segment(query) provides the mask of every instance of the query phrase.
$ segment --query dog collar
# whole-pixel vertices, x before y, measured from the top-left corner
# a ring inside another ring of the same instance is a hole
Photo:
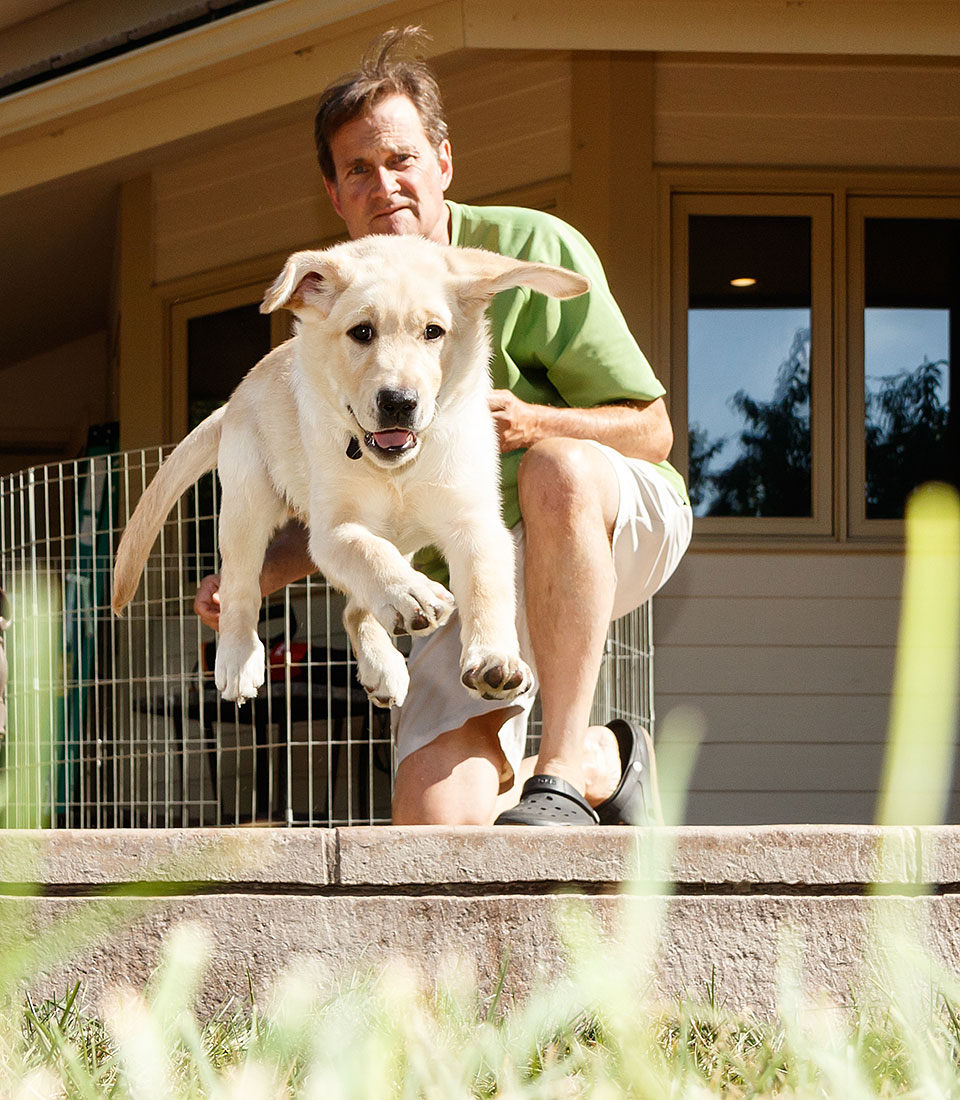
[[[345,453],[347,457],[353,460],[361,459],[362,455],[362,452],[358,438],[354,436],[352,436]]]

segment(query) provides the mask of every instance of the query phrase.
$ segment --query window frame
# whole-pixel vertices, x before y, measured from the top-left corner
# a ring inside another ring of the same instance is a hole
[[[224,290],[210,292],[172,302],[168,311],[168,328],[170,344],[171,412],[171,423],[175,438],[183,438],[188,432],[188,333],[190,320],[242,306],[257,304],[262,300],[266,282],[259,280]],[[275,347],[290,336],[292,318],[284,311],[275,311],[270,318],[270,347]]]
[[[834,195],[827,193],[753,193],[675,189],[671,190],[669,209],[670,240],[670,309],[671,413],[675,437],[672,461],[685,478],[689,475],[689,439],[687,373],[687,331],[689,256],[689,218],[696,215],[743,216],[808,216],[811,220],[811,515],[807,517],[696,517],[694,528],[697,539],[769,537],[797,540],[830,538],[835,532],[833,494],[835,480],[833,446],[833,256]]]
[[[849,476],[849,362],[848,330],[849,308],[848,209],[853,199],[898,200],[913,203],[931,203],[932,216],[952,216],[960,201],[960,172],[953,170],[832,169],[749,166],[688,166],[664,164],[657,168],[656,266],[653,290],[657,304],[657,331],[651,347],[662,366],[659,373],[668,390],[666,400],[676,431],[683,430],[683,451],[678,443],[670,459],[686,472],[686,361],[666,352],[674,349],[676,291],[673,278],[674,247],[671,208],[675,195],[741,196],[750,199],[786,195],[831,195],[833,199],[833,336],[833,532],[825,537],[782,535],[757,530],[758,519],[743,519],[739,531],[724,533],[704,532],[700,518],[693,524],[695,550],[753,552],[790,551],[902,553],[904,544],[903,521],[866,520],[864,529],[850,530]]]
[[[895,519],[868,519],[866,515],[865,392],[865,223],[868,218],[947,219],[960,221],[960,197],[931,197],[927,196],[851,194],[847,197],[846,296],[847,304],[846,383],[848,418],[846,428],[847,452],[847,529],[850,537],[862,541],[903,539],[903,521]],[[951,372],[958,365],[950,363]]]

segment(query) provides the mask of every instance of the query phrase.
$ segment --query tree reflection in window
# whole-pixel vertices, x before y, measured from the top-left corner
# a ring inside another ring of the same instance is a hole
[[[808,215],[692,215],[689,220],[689,284],[687,336],[689,479],[692,504],[696,516],[739,517],[808,517],[812,515],[811,354],[811,267],[812,221]]]
[[[865,499],[867,519],[902,519],[908,494],[925,480],[957,480],[956,442],[951,425],[951,391],[955,391],[956,379],[951,377],[952,343],[959,337],[954,322],[960,300],[960,220],[946,218],[866,217],[864,224],[864,313]]]
[[[729,400],[730,407],[742,417],[743,427],[739,434],[733,460],[719,470],[710,468],[713,460],[723,451],[728,441],[725,437],[710,438],[708,431],[698,424],[690,425],[690,468],[691,500],[697,515],[778,516],[810,515],[811,507],[810,369],[810,329],[805,327],[796,329],[788,355],[777,372],[773,398],[764,402],[739,389]]]
[[[899,518],[903,516],[906,499],[921,477],[927,480],[947,480],[948,406],[941,398],[948,363],[946,358],[935,362],[926,361],[913,370],[882,378],[878,389],[866,393],[866,486],[867,518]]]

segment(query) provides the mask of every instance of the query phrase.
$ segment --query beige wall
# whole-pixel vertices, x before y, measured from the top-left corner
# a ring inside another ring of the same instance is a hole
[[[310,246],[342,232],[343,226],[327,201],[312,139],[313,102],[304,104],[300,120],[249,138],[210,147],[202,153],[161,167],[154,176],[155,226],[154,279],[160,283],[272,253]],[[570,121],[571,67],[569,56],[527,54],[512,58],[479,56],[440,67],[455,153],[451,198],[474,199],[569,173],[570,165]]]
[[[894,62],[821,60],[798,58],[720,58],[668,57],[657,60],[655,157],[661,164],[864,167],[934,169],[960,167],[960,66],[955,62]]]
[[[899,608],[902,558],[894,553],[717,553],[693,550],[654,603],[656,710],[661,719],[680,703],[702,713],[706,725],[692,779],[688,810],[691,823],[869,822],[873,819],[888,717]]]
[[[109,405],[106,333],[99,332],[0,371],[0,409],[4,410],[4,422],[0,431],[0,475],[25,467],[74,457],[86,442],[87,427],[109,418]]]

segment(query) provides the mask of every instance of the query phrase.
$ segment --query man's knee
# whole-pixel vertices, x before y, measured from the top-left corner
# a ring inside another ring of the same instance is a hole
[[[471,718],[461,729],[447,731],[412,753],[402,761],[397,771],[393,804],[393,820],[395,824],[483,825],[491,823],[505,756],[499,742],[498,732],[503,719],[499,711]]]
[[[554,438],[541,441],[525,452],[520,464],[518,474],[518,491],[521,513],[527,526],[541,516],[561,523],[565,519],[580,525],[595,508],[609,526],[614,522],[619,496],[619,489],[613,468],[598,449],[585,441],[568,438]]]

